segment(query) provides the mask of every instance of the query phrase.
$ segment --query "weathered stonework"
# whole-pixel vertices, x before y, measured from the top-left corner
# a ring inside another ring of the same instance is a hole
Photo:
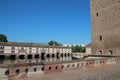
[[[91,30],[92,34],[92,54],[108,55],[120,55],[120,33],[119,35],[120,31],[120,0],[90,0],[91,8],[90,7],[91,11],[91,20],[92,32]]]

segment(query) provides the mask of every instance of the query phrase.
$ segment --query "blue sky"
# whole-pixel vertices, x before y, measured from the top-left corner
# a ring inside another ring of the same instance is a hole
[[[47,42],[51,40],[53,40],[66,44],[85,44],[90,43],[91,38],[90,23],[90,5],[89,0],[0,0],[0,33],[7,35],[9,41],[22,42]]]

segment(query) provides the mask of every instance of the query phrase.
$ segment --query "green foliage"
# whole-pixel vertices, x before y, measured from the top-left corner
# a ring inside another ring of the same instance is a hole
[[[62,46],[62,44],[57,42],[58,41],[49,41],[48,44],[50,45],[61,46]]]
[[[0,34],[0,42],[8,42],[6,35],[2,34]]]
[[[80,45],[73,46],[72,44],[72,52],[85,52],[85,47],[83,47]]]

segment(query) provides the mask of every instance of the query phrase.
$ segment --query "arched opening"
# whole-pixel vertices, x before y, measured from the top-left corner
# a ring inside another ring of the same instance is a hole
[[[47,58],[50,58],[50,54],[47,54]]]
[[[10,55],[10,59],[13,60],[17,59],[16,58],[16,55]]]
[[[62,69],[65,67],[62,65],[61,68]]]
[[[109,54],[112,55],[113,55],[113,53],[110,49]]]
[[[25,73],[28,73],[28,69],[29,71],[28,67],[26,70],[25,68]]]
[[[100,49],[99,54],[102,55],[102,51]]]
[[[57,59],[59,59],[59,52],[57,52]]]
[[[38,71],[37,70],[37,68],[34,68],[34,72]]]
[[[52,54],[52,58],[56,57],[55,56],[55,54]]]
[[[24,58],[25,60],[25,56],[26,55],[23,54],[19,55],[19,59],[23,60]]]
[[[9,73],[9,70],[6,70],[5,73],[5,75],[9,75],[10,71]]]
[[[50,66],[49,69],[50,70],[53,68]]]
[[[35,59],[39,59],[39,54],[35,54]]]
[[[69,65],[67,65],[67,68],[69,68]]]
[[[0,55],[0,60],[4,60],[5,59],[5,55]]]
[[[30,54],[26,57],[29,59],[32,59],[32,54]]]
[[[44,71],[44,67],[42,67],[41,70]]]
[[[58,66],[56,66],[55,68],[57,71],[58,67]]]
[[[20,72],[20,70],[18,68],[16,71],[16,74],[19,74]]]
[[[45,60],[45,53],[41,53],[41,59],[44,60]]]

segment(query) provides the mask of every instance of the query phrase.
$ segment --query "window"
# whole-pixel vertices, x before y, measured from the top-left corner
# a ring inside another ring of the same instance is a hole
[[[98,11],[96,14],[97,18],[98,16]]]
[[[102,54],[102,51],[99,51],[99,54]]]
[[[49,70],[53,69],[51,68],[53,67],[49,67]]]
[[[25,69],[25,73],[28,73],[28,69],[29,68]]]
[[[102,36],[99,36],[99,40],[102,41]]]
[[[110,50],[109,53],[111,55],[114,53]]]

